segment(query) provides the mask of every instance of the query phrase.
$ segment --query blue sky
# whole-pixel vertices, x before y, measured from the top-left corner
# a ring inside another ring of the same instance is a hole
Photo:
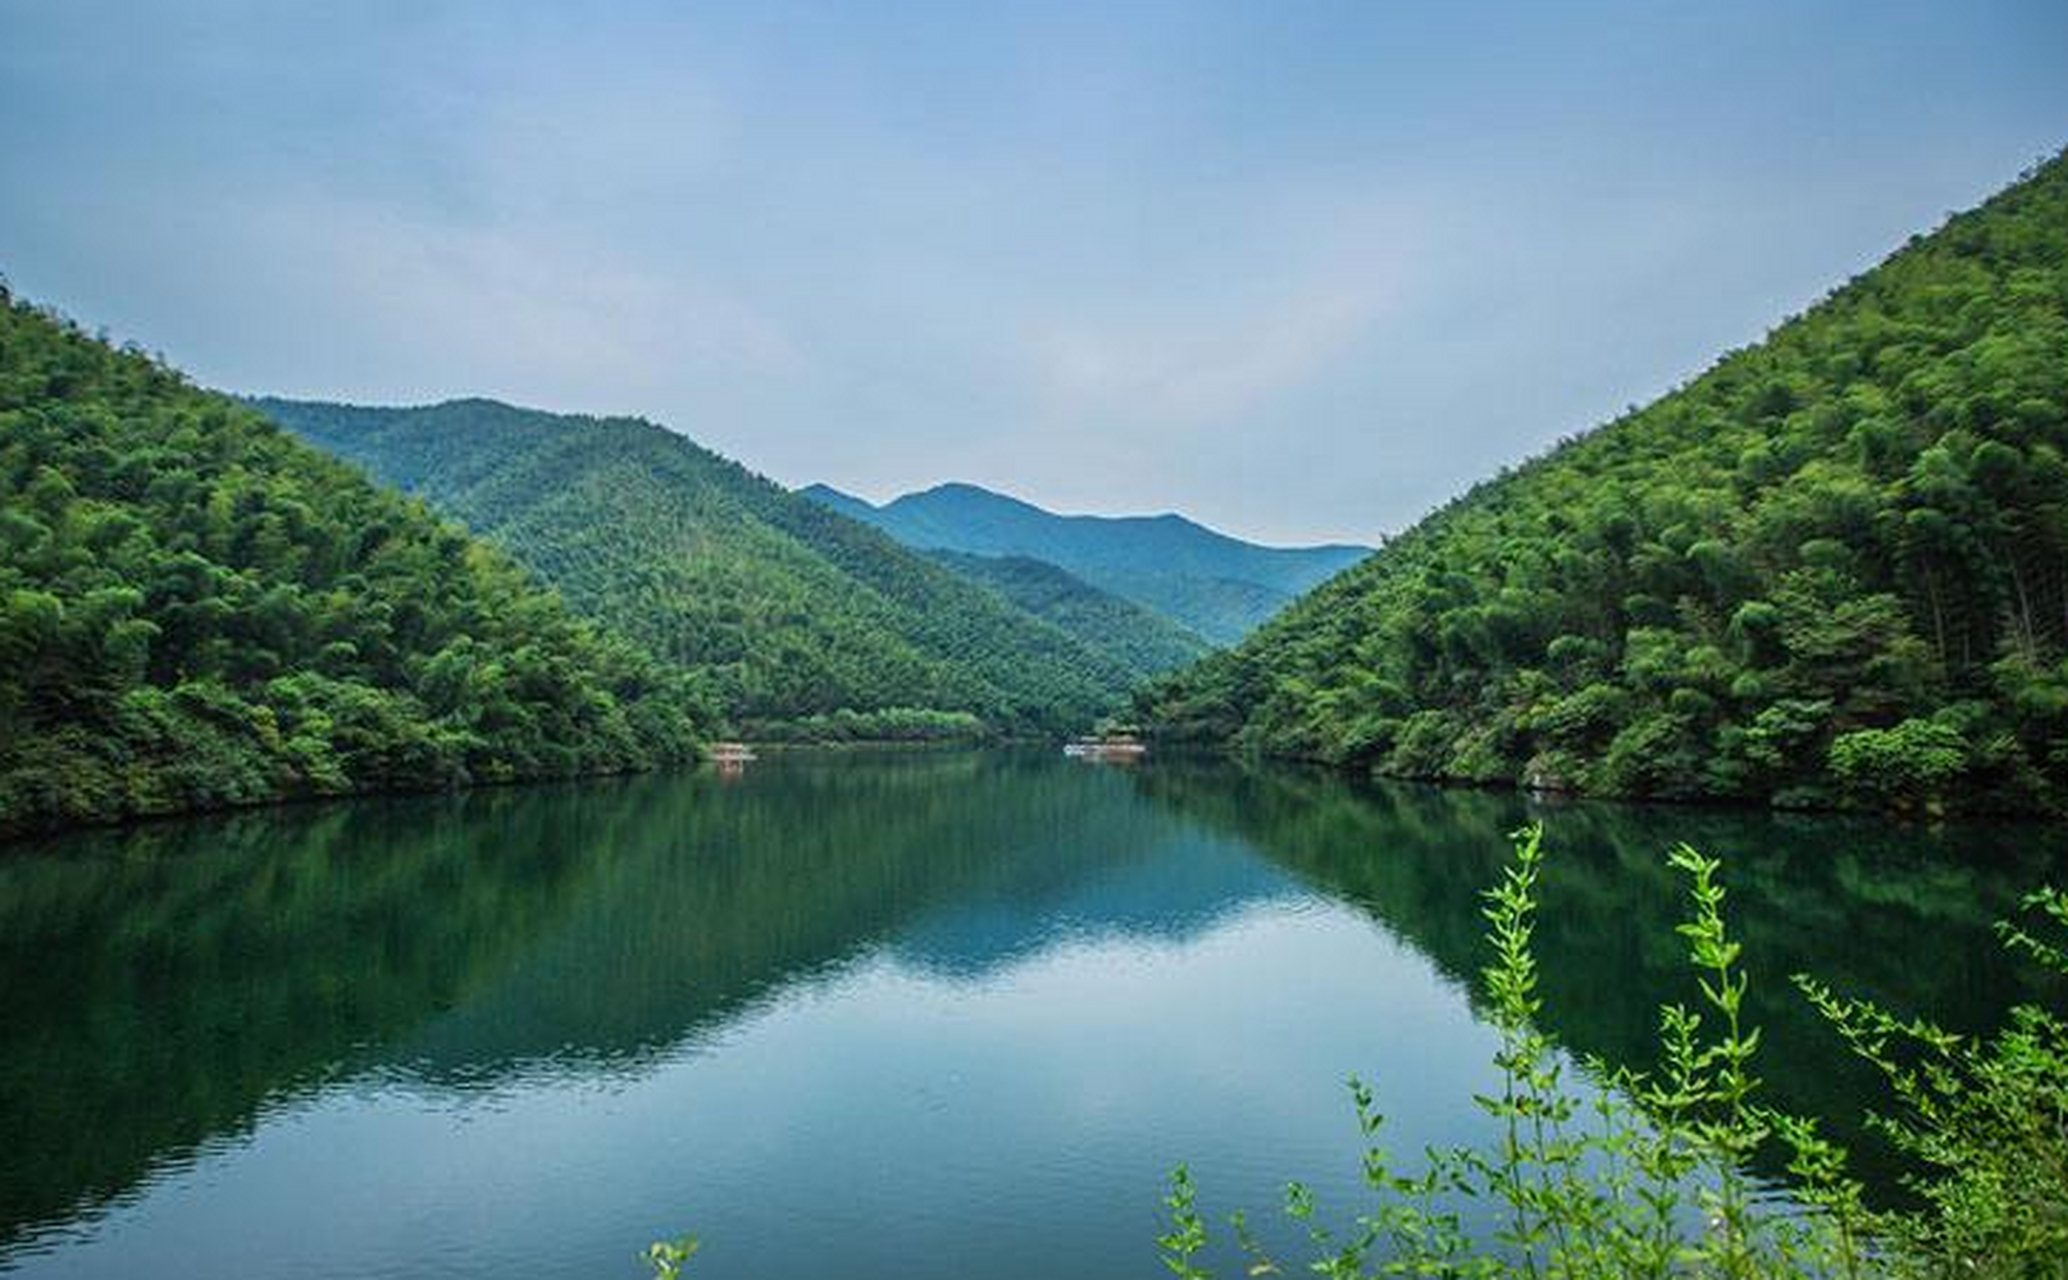
[[[1177,511],[1272,541],[1377,538],[1486,474],[1673,385],[2068,141],[2068,4],[1592,3],[923,4],[127,3],[0,0],[0,267],[18,291],[159,351],[213,386],[384,404],[479,393],[543,407],[648,415],[791,485],[820,479],[874,497],[961,478],[1072,511]]]

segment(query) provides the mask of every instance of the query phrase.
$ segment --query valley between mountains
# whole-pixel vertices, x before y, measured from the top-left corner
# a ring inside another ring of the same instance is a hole
[[[0,317],[0,654],[0,829],[15,830],[309,796],[646,769],[724,735],[771,741],[991,741],[1128,726],[1161,741],[1314,759],[1392,776],[1611,795],[1921,811],[2049,811],[2068,793],[2068,164],[2056,157],[1663,398],[1471,489],[1379,548],[1255,546],[1181,518],[1066,516],[970,484],[945,484],[877,505],[819,483],[794,492],[646,420],[552,414],[477,398],[399,409],[222,395],[16,297]]]

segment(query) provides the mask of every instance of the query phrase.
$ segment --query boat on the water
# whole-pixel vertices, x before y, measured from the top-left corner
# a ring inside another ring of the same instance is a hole
[[[1103,762],[1132,762],[1147,754],[1147,745],[1132,735],[1107,735],[1109,736],[1078,738],[1066,743],[1063,748],[1064,756]]]
[[[721,777],[736,778],[743,774],[746,764],[756,759],[755,753],[747,744],[739,742],[720,742],[711,744],[707,750],[708,759],[715,765]]]

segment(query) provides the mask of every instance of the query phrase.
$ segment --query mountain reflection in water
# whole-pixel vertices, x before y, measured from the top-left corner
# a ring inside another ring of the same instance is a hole
[[[159,1275],[634,1275],[644,1240],[690,1228],[706,1235],[709,1274],[968,1275],[1152,1273],[1161,1171],[1187,1159],[1217,1203],[1266,1210],[1289,1175],[1350,1196],[1357,1152],[1339,1081],[1354,1070],[1376,1083],[1399,1149],[1470,1137],[1490,1039],[1470,1003],[1481,955],[1478,893],[1500,873],[1508,833],[1533,813],[1520,796],[1355,783],[1306,771],[1159,758],[1127,771],[1078,767],[1045,752],[777,755],[724,782],[708,772],[285,809],[71,836],[0,853],[0,1270],[55,1276],[151,1271]],[[1589,804],[1552,806],[1540,941],[1549,1031],[1573,1052],[1642,1063],[1660,1001],[1692,992],[1675,934],[1681,891],[1662,854],[1681,838],[1726,858],[1774,1102],[1827,1115],[1849,1135],[1868,1086],[1784,981],[1793,972],[1968,1027],[2028,993],[1988,931],[2025,889],[2068,862],[2060,833],[2030,826],[1927,831],[1867,821]]]

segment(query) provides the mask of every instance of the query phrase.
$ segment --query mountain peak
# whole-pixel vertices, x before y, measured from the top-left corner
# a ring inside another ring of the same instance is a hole
[[[1038,513],[1045,516],[1054,514],[1017,497],[968,482],[946,481],[922,490],[902,495],[885,506],[890,507],[905,505],[921,507],[955,504],[1003,509],[1026,513]]]
[[[871,506],[875,505],[858,496],[824,483],[815,482],[796,490],[798,495],[816,501],[831,501]]]
[[[1004,494],[970,482],[954,481],[943,481],[917,493],[904,495],[914,497],[939,496],[958,496],[963,495],[1005,499],[1013,501],[1019,501]]]
[[[1366,555],[1364,547],[1267,547],[1217,532],[1177,512],[1122,516],[1059,514],[1014,496],[966,482],[951,481],[906,494],[877,507],[820,484],[800,491],[805,497],[876,526],[912,548],[993,557],[1025,557],[1054,565],[1100,588],[1152,610],[1215,642],[1234,642],[1299,594]]]

